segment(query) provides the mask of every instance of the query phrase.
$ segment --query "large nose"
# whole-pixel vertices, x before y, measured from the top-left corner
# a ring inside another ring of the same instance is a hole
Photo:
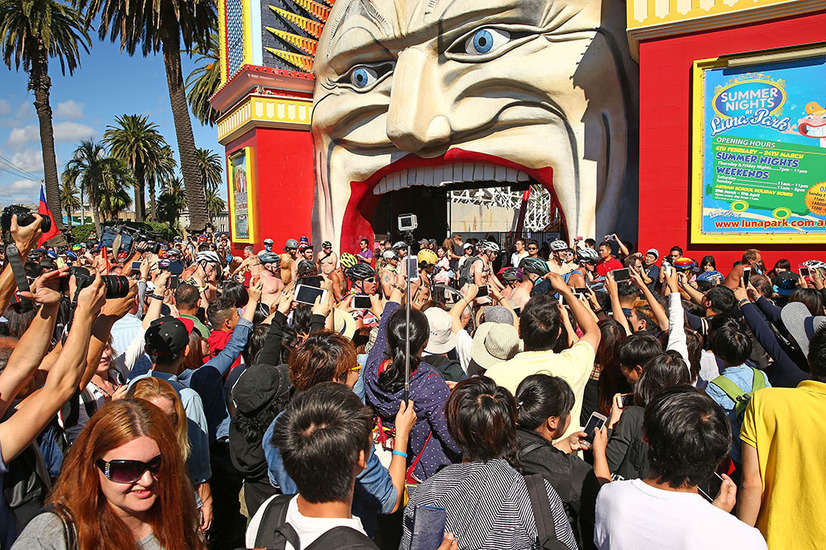
[[[399,149],[413,153],[419,153],[424,150],[438,148],[449,143],[451,132],[450,124],[444,109],[444,95],[436,55],[424,49],[412,48],[401,51],[397,60],[393,76],[393,83],[387,120],[387,136]]]

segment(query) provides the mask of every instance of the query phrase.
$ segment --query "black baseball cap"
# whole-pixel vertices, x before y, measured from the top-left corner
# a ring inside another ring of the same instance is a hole
[[[146,331],[145,336],[145,349],[148,354],[169,361],[173,361],[177,359],[185,349],[189,341],[189,336],[187,328],[180,319],[170,316],[164,316],[152,322]]]

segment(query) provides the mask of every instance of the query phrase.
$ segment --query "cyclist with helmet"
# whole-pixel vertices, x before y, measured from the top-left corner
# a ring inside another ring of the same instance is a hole
[[[518,314],[530,298],[530,294],[533,287],[533,282],[524,274],[522,269],[517,267],[509,267],[504,270],[502,274],[502,278],[507,286],[502,292],[503,296]]]
[[[432,282],[431,277],[438,259],[437,254],[428,248],[422,248],[417,255],[419,271],[419,276],[420,280],[415,294],[412,299],[415,303],[423,303],[429,300],[431,296],[431,292]]]
[[[382,255],[382,266],[379,273],[380,295],[384,297],[389,297],[392,291],[393,287],[402,285],[404,280],[400,280],[398,272],[401,258],[399,254],[396,250],[391,248],[384,251]]]
[[[289,285],[296,277],[297,264],[299,253],[298,254],[299,243],[296,239],[290,238],[285,242],[285,252],[280,255],[281,259],[281,278],[284,285]]]
[[[202,268],[206,282],[217,285],[220,280],[222,269],[220,259],[216,252],[207,250],[196,253],[195,262]]]
[[[560,239],[550,242],[550,247],[552,255],[548,262],[549,270],[560,275],[565,275],[573,271],[576,265],[568,262],[567,259],[567,251],[571,249],[566,242]]]
[[[472,282],[478,286],[488,285],[493,287],[500,291],[504,288],[497,277],[493,276],[493,262],[500,251],[500,248],[496,242],[486,240],[479,243],[478,247],[479,253],[478,258],[482,261],[473,261],[468,272],[468,282]],[[490,299],[483,298],[477,299],[479,303],[488,303]]]
[[[329,277],[332,272],[336,269],[338,261],[338,257],[333,250],[332,242],[328,241],[324,241],[321,246],[322,250],[317,254],[317,262],[321,273],[325,276]]]
[[[341,302],[347,295],[349,290],[349,286],[347,274],[347,270],[358,264],[360,260],[353,254],[346,252],[341,254],[338,268],[332,272],[330,276],[333,286],[333,291],[336,302]]]
[[[369,264],[359,261],[357,264],[347,269],[346,273],[351,283],[351,288],[345,299],[352,303],[352,297],[356,295],[363,295],[372,296],[376,291],[376,272]],[[355,310],[350,313],[356,321],[361,320],[363,325],[370,327],[374,326],[378,323],[378,319],[368,310]]]
[[[600,259],[599,255],[595,249],[589,248],[582,248],[577,250],[578,267],[572,271],[567,281],[570,287],[579,288],[590,286],[596,277],[596,266]]]
[[[531,282],[532,287],[530,291],[530,296],[552,293],[553,291],[549,278],[550,271],[546,262],[540,258],[529,257],[523,259],[520,264],[523,274],[523,283],[525,279]]]
[[[279,297],[285,286],[281,278],[281,274],[280,265],[281,259],[279,255],[273,252],[264,252],[258,256],[260,264],[257,273],[260,277],[263,286],[262,303],[271,304]]]
[[[272,239],[268,238],[263,241],[263,246],[264,246],[263,250],[259,252],[259,256],[260,255],[264,253],[269,253],[273,252],[274,241]]]
[[[400,261],[398,266],[397,271],[399,278],[400,283],[406,280],[407,273],[406,270],[406,264],[405,259],[407,255],[407,243],[403,241],[399,241],[394,243],[392,248],[396,251],[399,256]]]

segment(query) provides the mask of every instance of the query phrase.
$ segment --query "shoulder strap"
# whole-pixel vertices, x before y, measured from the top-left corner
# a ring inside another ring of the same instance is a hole
[[[520,450],[520,455],[523,456],[527,455],[538,449],[542,448],[546,444],[544,442],[536,441],[527,445],[527,446]]]
[[[288,507],[291,500],[295,495],[279,495],[270,501],[266,506],[261,519],[255,541],[255,548],[276,548],[276,536],[277,528],[285,524]]]
[[[77,550],[78,546],[76,528],[74,523],[62,506],[49,503],[44,506],[44,512],[48,513],[52,513],[58,517],[62,525],[64,540],[67,550]]]
[[[737,403],[739,398],[747,392],[743,390],[732,381],[726,377],[721,375],[713,379],[710,383],[715,385],[721,389],[731,400]]]
[[[378,548],[369,537],[355,529],[345,526],[339,526],[329,530],[323,534],[312,543],[306,547],[306,550],[329,550],[333,549],[338,550],[370,550]],[[298,550],[298,546],[293,546]]]
[[[752,368],[753,373],[752,392],[762,389],[766,388],[765,382],[765,378],[763,374],[759,369]]]
[[[555,522],[550,508],[550,504],[545,486],[544,478],[539,474],[525,476],[525,481],[527,486],[535,521],[540,547],[544,549],[554,550],[566,548],[557,540],[555,529]]]
[[[289,523],[285,523],[275,529],[273,534],[275,540],[279,536],[283,538],[284,544],[280,542],[274,542],[273,548],[277,548],[281,549],[285,548],[288,541],[294,550],[301,550],[300,538],[294,528]]]

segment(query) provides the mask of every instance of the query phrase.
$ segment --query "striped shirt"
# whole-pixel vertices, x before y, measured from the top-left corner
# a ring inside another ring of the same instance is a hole
[[[525,478],[501,458],[486,462],[472,462],[447,466],[421,484],[413,494],[405,511],[403,536],[400,548],[409,548],[414,509],[418,504],[446,508],[446,531],[454,534],[463,550],[531,550],[539,548],[538,535]],[[576,549],[577,545],[561,500],[546,479],[545,485],[553,514],[557,539],[571,549]]]

